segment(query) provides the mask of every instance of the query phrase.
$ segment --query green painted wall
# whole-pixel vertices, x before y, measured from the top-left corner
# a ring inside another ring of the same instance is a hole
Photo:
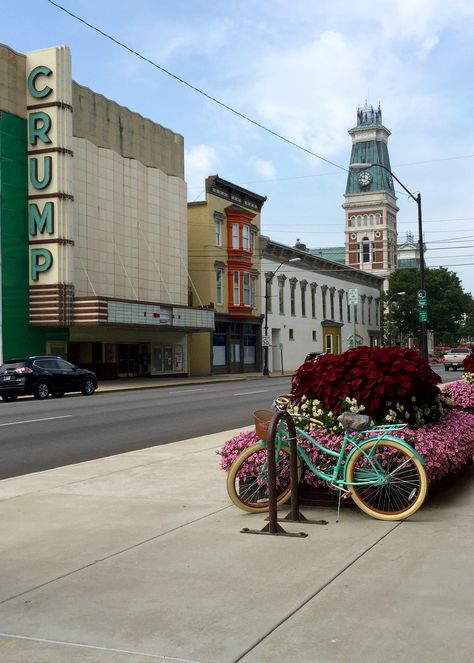
[[[47,340],[68,340],[68,328],[30,327],[28,320],[29,267],[28,262],[28,190],[26,120],[0,110],[0,217],[2,264],[3,347],[3,357],[8,358],[45,353]]]

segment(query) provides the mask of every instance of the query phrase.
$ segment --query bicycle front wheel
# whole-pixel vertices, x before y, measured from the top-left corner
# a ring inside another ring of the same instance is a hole
[[[259,444],[255,444],[242,452],[236,459],[229,470],[227,481],[227,488],[229,496],[236,506],[248,512],[260,512],[267,511],[269,507],[268,500],[268,472],[267,468],[268,448]],[[285,503],[290,497],[291,493],[290,470],[290,453],[288,447],[282,447],[276,459],[276,482],[277,506]],[[301,476],[301,461],[298,456],[298,480]]]
[[[359,508],[372,517],[383,520],[403,520],[414,514],[422,505],[427,494],[428,482],[426,472],[423,465],[413,453],[403,445],[393,440],[381,440],[371,457],[372,465],[362,451],[369,452],[373,445],[373,441],[368,441],[361,445],[361,450],[357,450],[348,460],[346,474],[347,483],[367,482],[373,479],[374,483],[366,483],[362,485],[348,485],[352,498]]]

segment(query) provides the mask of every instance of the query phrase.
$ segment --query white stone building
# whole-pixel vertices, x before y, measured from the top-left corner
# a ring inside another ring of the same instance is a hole
[[[268,368],[270,373],[295,370],[303,361],[309,352],[317,351],[338,354],[356,345],[379,345],[381,336],[380,323],[380,294],[384,278],[379,276],[343,265],[311,254],[304,250],[280,244],[261,236],[262,259],[261,266],[261,294],[264,312],[263,329],[263,344],[268,343]],[[350,296],[354,297],[358,304],[352,304]]]

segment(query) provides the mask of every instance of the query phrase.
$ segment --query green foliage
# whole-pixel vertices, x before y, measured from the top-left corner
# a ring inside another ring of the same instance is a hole
[[[455,273],[444,268],[431,269],[427,268],[425,272],[425,284],[428,301],[428,329],[434,331],[436,343],[449,345],[456,344],[463,335],[466,319],[472,319],[474,323],[474,301],[471,295],[464,292],[459,279]],[[385,300],[392,299],[385,318],[386,324],[396,330],[398,334],[411,334],[417,337],[420,327],[417,306],[417,292],[419,288],[419,271],[415,269],[397,269],[389,278],[389,288]],[[397,296],[398,291],[407,293]]]

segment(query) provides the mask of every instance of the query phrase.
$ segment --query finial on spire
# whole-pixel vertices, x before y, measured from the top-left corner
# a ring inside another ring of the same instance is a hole
[[[361,108],[359,105],[357,112],[357,126],[366,125],[382,125],[382,113],[381,109],[380,102],[379,103],[378,109],[374,109],[373,107],[368,105],[367,100],[365,100],[365,105]]]

